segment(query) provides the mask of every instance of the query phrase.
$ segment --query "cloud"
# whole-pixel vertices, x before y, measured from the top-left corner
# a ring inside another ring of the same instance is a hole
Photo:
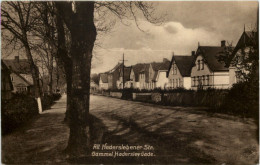
[[[131,25],[130,26],[126,26],[118,24],[115,28],[120,30],[115,32],[109,36],[102,39],[103,41],[104,49],[96,48],[95,51],[95,56],[100,57],[98,61],[93,60],[94,64],[102,61],[102,65],[97,65],[93,68],[93,72],[102,72],[106,71],[110,69],[119,62],[122,58],[122,54],[124,53],[127,60],[126,65],[133,65],[137,63],[144,63],[156,61],[162,61],[163,58],[171,58],[173,52],[178,55],[190,55],[192,50],[197,50],[198,40],[201,45],[220,45],[220,41],[222,38],[222,36],[216,32],[207,30],[203,28],[197,28],[193,29],[184,27],[181,23],[177,22],[168,22],[161,26],[157,26],[148,22],[144,21],[139,21],[140,28],[146,32],[142,32],[135,27],[134,22],[130,21]]]
[[[177,32],[177,30],[174,26],[168,25],[165,27],[163,28],[168,32],[172,34],[176,34]]]

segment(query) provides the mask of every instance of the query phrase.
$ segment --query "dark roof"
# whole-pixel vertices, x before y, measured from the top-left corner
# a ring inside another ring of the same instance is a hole
[[[158,62],[160,63],[155,62],[151,63],[152,67],[154,71],[154,78],[153,76],[152,80],[155,81],[159,70],[168,70],[168,69],[170,65],[170,61],[169,60],[165,60],[162,62]]]
[[[211,71],[228,71],[228,68],[224,62],[220,62],[217,57],[218,57],[220,53],[224,51],[225,47],[224,45],[223,47],[217,46],[199,46],[196,53],[196,57],[201,54],[204,58],[206,64],[207,64]]]
[[[124,66],[123,65],[122,63],[118,63],[114,68],[109,71],[111,73],[112,73],[117,69],[120,67]]]
[[[132,67],[124,67],[124,78],[125,81],[129,81],[130,79],[130,75]],[[123,72],[120,72],[120,77],[122,77],[123,76]]]
[[[27,59],[18,59],[20,60],[12,59],[4,59],[3,61],[8,68],[13,72],[15,72],[19,74],[26,74],[31,73],[30,65]]]
[[[167,77],[168,77],[169,72],[171,68],[173,62],[174,60],[179,70],[181,75],[184,77],[189,77],[191,74],[191,70],[194,59],[194,56],[186,55],[184,56],[174,55],[173,54],[172,59],[168,68]]]
[[[132,66],[135,76],[135,80],[136,82],[139,81],[139,73],[143,71],[144,73],[146,69],[144,68],[149,68],[149,65],[151,64],[144,63],[140,63]]]
[[[103,83],[108,83],[108,74],[106,73],[102,73],[101,72],[100,77]]]
[[[258,44],[254,42],[257,41],[257,37],[258,37],[257,33],[252,31],[244,31],[241,36],[236,45],[228,62],[227,65],[228,67],[230,64],[230,63],[234,57],[236,53],[237,53],[239,49],[244,48],[248,46],[253,46],[254,44]]]

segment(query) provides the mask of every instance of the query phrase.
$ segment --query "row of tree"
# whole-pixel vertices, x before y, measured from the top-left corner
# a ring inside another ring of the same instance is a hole
[[[138,20],[140,15],[151,23],[160,23],[163,19],[154,17],[154,8],[151,3],[143,2],[74,2],[50,2],[35,2],[29,1],[25,2],[13,1],[2,2],[1,13],[2,21],[1,19],[2,35],[9,41],[9,45],[13,45],[13,48],[18,47],[23,48],[30,65],[32,73],[33,81],[35,88],[35,97],[40,98],[41,94],[39,72],[37,66],[37,59],[44,59],[48,75],[53,75],[54,64],[63,70],[65,74],[67,86],[67,106],[66,119],[68,119],[70,130],[70,135],[66,151],[71,155],[78,156],[82,154],[89,153],[91,144],[90,140],[92,129],[96,129],[90,127],[89,103],[91,63],[93,54],[93,50],[97,37],[97,33],[102,34],[108,33],[118,19],[125,24],[128,19],[135,20],[137,26],[139,29]],[[49,76],[49,92],[52,91],[52,82],[53,77]]]

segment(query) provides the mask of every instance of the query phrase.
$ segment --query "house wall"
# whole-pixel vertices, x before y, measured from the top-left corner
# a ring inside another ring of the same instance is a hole
[[[204,68],[199,70],[198,70],[197,66],[198,64],[198,60],[203,60],[203,58],[200,54],[196,59],[195,64],[192,68],[191,73],[191,89],[195,89],[194,90],[198,89],[198,87],[200,84],[202,88],[205,89],[213,86],[214,83],[213,80],[214,79],[212,75],[213,75],[211,71],[206,63],[204,63]],[[198,79],[202,79],[203,77],[204,75],[204,82],[202,81],[199,82]]]
[[[183,77],[183,87],[186,89],[191,89],[191,77]]]
[[[223,89],[229,88],[229,71],[213,72],[211,71],[206,63],[204,63],[204,67],[202,70],[201,67],[198,71],[198,60],[203,60],[203,58],[200,54],[196,59],[195,65],[192,67],[191,76],[191,87],[192,89],[197,90],[199,86],[204,89],[206,89],[210,87],[212,88]]]
[[[233,84],[237,83],[235,71],[238,70],[234,67],[229,67],[229,88],[231,88]]]
[[[11,92],[28,92],[29,90],[29,84],[22,79],[22,78],[17,75],[13,73],[10,74],[12,84],[13,86],[13,91]]]
[[[227,72],[215,72],[213,73],[214,77],[213,75],[214,84],[214,88],[221,89],[225,89],[229,88],[229,71],[225,71]]]
[[[108,74],[108,87],[109,89],[113,89],[113,74]]]
[[[107,90],[109,85],[107,84],[109,83],[103,83],[100,77],[99,85],[99,89],[102,90]]]
[[[168,88],[172,88],[183,87],[183,78],[177,66],[173,60],[173,64],[171,66],[170,71],[168,77]],[[174,69],[176,66],[176,72]]]
[[[166,77],[167,71],[158,71],[158,78],[156,84],[157,85],[154,87],[159,88],[163,89],[167,87],[168,82],[168,78]]]
[[[139,76],[139,86],[140,84],[139,88],[142,89],[146,89],[146,84],[145,77],[145,73],[140,73]]]
[[[149,74],[148,81],[150,82],[147,83],[147,87],[145,88],[150,89],[154,89],[155,87],[155,82],[152,81],[154,76],[155,72],[152,67],[152,64],[150,64],[149,69]]]

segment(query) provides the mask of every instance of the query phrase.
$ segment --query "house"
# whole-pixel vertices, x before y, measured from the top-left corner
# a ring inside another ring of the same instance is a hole
[[[10,71],[10,75],[12,84],[13,86],[13,91],[11,92],[26,93],[33,93],[33,81],[31,73],[30,65],[27,59],[19,59],[19,56],[15,56],[15,58],[13,59],[4,59],[3,62],[7,67]]]
[[[148,83],[149,73],[150,64],[143,64],[142,68],[140,68],[139,74],[138,78],[139,76],[139,89],[146,89],[148,88],[148,84],[146,83]]]
[[[108,88],[108,73],[101,73],[99,77],[100,77],[99,80],[99,89],[102,90],[107,90]]]
[[[93,80],[91,80],[90,87],[90,93],[93,93],[97,91],[99,86],[98,87],[98,83],[97,85]]]
[[[108,76],[108,88],[111,89],[117,89],[117,82],[119,79],[120,73],[123,67],[123,64],[122,63],[118,63],[114,68],[109,71]]]
[[[156,62],[150,63],[148,73],[147,89],[153,89],[158,87],[162,88],[166,87],[168,81],[167,78],[166,74],[170,64],[170,61],[164,57],[163,62]]]
[[[124,73],[123,70],[120,70],[120,74],[119,78],[117,82],[117,87],[118,89],[129,88],[134,88],[134,86],[133,75],[132,77],[130,76],[131,74],[132,67],[124,67]],[[124,75],[124,79],[123,81],[123,77]],[[124,82],[124,87],[123,85]]]
[[[195,54],[195,51],[192,51],[192,55],[187,55],[183,56],[173,55],[170,64],[169,68],[167,72],[168,81],[168,85],[167,87],[168,89],[179,88],[191,89],[191,70]]]
[[[163,61],[164,62],[160,64],[158,69],[155,70],[155,72],[153,80],[155,82],[155,86],[153,87],[157,88],[166,89],[167,87],[168,81],[167,76],[167,72],[170,65],[170,61],[168,59],[164,58]]]
[[[13,85],[12,84],[10,75],[10,71],[7,66],[6,66],[2,60],[1,61],[1,99],[10,99],[12,95],[11,93],[13,89]]]
[[[225,89],[229,88],[229,68],[227,67],[226,66],[224,62],[219,62],[218,57],[219,54],[224,51],[224,50],[226,46],[225,40],[221,41],[221,46],[198,46],[198,48],[196,52],[196,56],[194,61],[193,64],[191,72],[191,88],[196,90],[199,89],[216,88],[221,89]]]
[[[232,53],[230,60],[227,65],[228,67],[229,65],[229,87],[232,87],[232,85],[241,81],[244,81],[244,75],[246,75],[249,73],[248,70],[245,69],[245,65],[244,63],[243,65],[243,61],[248,58],[248,56],[247,56],[251,48],[251,47],[255,45],[257,40],[257,33],[252,31],[246,31],[244,30]],[[250,63],[245,64],[247,65],[250,65]]]
[[[130,79],[131,79],[133,83],[133,87],[137,89],[141,88],[140,87],[139,77],[140,77],[139,75],[141,71],[142,71],[146,68],[145,67],[149,66],[149,64],[139,63],[134,65],[133,64],[130,74]],[[143,83],[142,85],[144,85]]]

